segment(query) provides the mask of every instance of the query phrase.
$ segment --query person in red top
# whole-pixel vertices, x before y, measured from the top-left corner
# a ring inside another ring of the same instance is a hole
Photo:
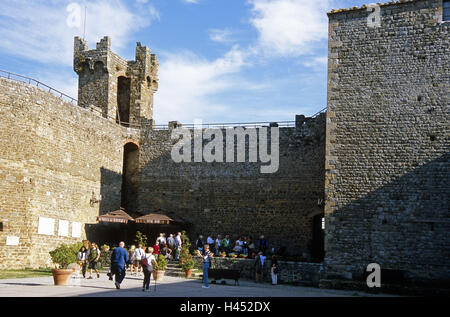
[[[153,247],[154,251],[153,250],[153,254],[158,255],[160,250],[159,241],[156,241],[156,243]]]

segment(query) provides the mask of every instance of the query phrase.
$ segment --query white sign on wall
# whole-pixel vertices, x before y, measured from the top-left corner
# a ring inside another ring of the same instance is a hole
[[[38,232],[38,234],[47,235],[54,235],[54,233],[55,219],[43,217],[39,217]]]
[[[15,246],[19,245],[19,237],[15,236],[7,236],[6,239],[6,245],[9,246]]]
[[[79,238],[81,237],[81,228],[82,224],[78,222],[73,222],[72,225],[72,237]]]
[[[59,220],[58,233],[59,236],[63,236],[65,237],[69,236],[69,222],[65,220]]]

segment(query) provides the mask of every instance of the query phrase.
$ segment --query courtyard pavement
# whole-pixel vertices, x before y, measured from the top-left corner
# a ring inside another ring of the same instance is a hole
[[[153,279],[151,285],[151,292],[142,292],[142,277],[128,275],[123,282],[120,290],[115,289],[114,283],[107,278],[106,274],[101,274],[99,279],[83,279],[75,276],[70,279],[70,286],[53,286],[53,277],[47,277],[12,279],[0,279],[0,297],[333,297],[392,296],[384,294],[370,294],[358,291],[352,291],[321,289],[317,288],[285,285],[257,284],[251,281],[245,280],[240,281],[240,286],[228,285],[219,285],[211,284],[210,289],[203,289],[200,280],[189,279],[167,276],[157,283],[156,288]]]

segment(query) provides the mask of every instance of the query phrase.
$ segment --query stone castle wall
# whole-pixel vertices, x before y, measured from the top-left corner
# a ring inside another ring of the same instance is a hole
[[[442,0],[398,3],[381,7],[381,27],[367,27],[367,10],[354,10],[329,13],[328,108],[327,113],[325,206],[326,222],[326,262],[331,270],[357,275],[362,273],[367,264],[374,262],[380,264],[382,269],[400,270],[412,279],[450,278],[450,222],[448,193],[450,192],[449,133],[450,50],[449,23],[442,23]]]
[[[278,172],[271,174],[261,174],[260,169],[261,163],[250,163],[247,154],[246,163],[208,162],[195,163],[192,156],[192,163],[176,163],[171,158],[171,150],[175,141],[170,139],[171,130],[151,131],[143,134],[143,143],[140,149],[140,171],[138,195],[139,211],[143,213],[158,210],[181,217],[194,225],[190,231],[191,237],[196,239],[199,234],[207,235],[228,234],[235,236],[250,235],[256,240],[263,233],[274,248],[291,246],[288,251],[292,254],[300,255],[308,250],[307,246],[312,237],[312,217],[323,212],[323,207],[317,204],[319,199],[323,200],[324,172],[325,114],[321,114],[316,118],[299,123],[297,128],[279,128],[280,134],[279,143],[280,160]],[[248,138],[246,146],[248,151]]]
[[[62,242],[71,243],[86,238],[83,226],[80,237],[72,237],[73,223],[95,223],[99,212],[115,210],[120,207],[120,194],[123,148],[124,140],[134,137],[130,131],[87,110],[63,101],[50,93],[38,88],[0,78],[0,137],[2,141],[0,152],[0,220],[3,224],[3,229],[0,233],[0,268],[37,267],[51,265],[48,252]],[[38,234],[39,217],[51,218],[55,220],[53,236]],[[59,225],[60,220],[69,222],[68,237],[60,236]],[[6,246],[7,236],[19,237],[19,246]],[[97,199],[102,194],[102,203],[89,206],[93,191]]]

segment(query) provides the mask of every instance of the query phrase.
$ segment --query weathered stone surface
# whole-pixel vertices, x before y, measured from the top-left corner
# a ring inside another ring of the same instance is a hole
[[[297,128],[280,128],[280,157],[279,170],[272,174],[261,174],[260,169],[261,163],[243,163],[231,162],[195,163],[192,155],[192,163],[175,163],[171,158],[171,150],[175,141],[170,139],[170,130],[147,131],[142,141],[139,160],[140,168],[138,195],[139,212],[144,213],[159,210],[179,216],[193,224],[190,234],[193,239],[200,234],[206,236],[210,234],[250,235],[257,239],[261,233],[270,241],[270,248],[288,247],[288,253],[299,255],[309,251],[307,246],[312,237],[312,216],[323,213],[323,207],[318,204],[318,199],[323,199],[324,175],[324,149],[325,115],[322,114],[315,119],[308,118],[302,126]],[[246,149],[249,147],[247,138]]]
[[[323,273],[323,265],[320,263],[292,262],[288,261],[278,261],[279,268],[278,281],[281,283],[303,283],[313,285],[318,285]],[[211,259],[211,268],[216,269],[231,269],[241,271],[241,278],[250,279],[254,280],[255,278],[254,259],[227,258],[215,257]],[[268,258],[264,268],[264,280],[267,282],[271,282],[271,260]],[[202,257],[193,257],[196,264],[196,267],[200,269],[202,266]]]
[[[442,2],[437,0],[421,0],[381,6],[381,27],[368,27],[366,10],[345,11],[330,13],[327,131],[326,150],[326,207],[326,263],[330,272],[353,272],[354,276],[362,274],[368,263],[378,262],[382,268],[404,270],[410,279],[450,279],[450,233],[449,196],[450,189],[449,138],[450,44],[449,29],[450,23],[440,23],[438,17],[442,18]]]
[[[0,78],[0,136],[3,144],[0,150],[0,220],[4,225],[4,230],[0,234],[0,268],[35,267],[51,265],[48,252],[62,242],[71,243],[85,238],[84,229],[80,238],[72,238],[72,222],[94,223],[99,212],[118,209],[120,205],[120,198],[123,146],[126,139],[135,138],[136,131],[122,127],[83,108],[65,102],[51,94],[38,88]],[[55,235],[47,236],[38,234],[38,217],[46,217],[55,219]],[[69,237],[58,236],[58,220],[69,220]],[[6,246],[6,236],[19,236],[19,246]],[[91,207],[90,202],[93,191],[98,199],[102,194],[102,202]]]
[[[284,263],[281,275],[287,281],[293,281],[331,276],[359,280],[369,262],[379,263],[382,269],[401,270],[409,281],[449,280],[450,226],[448,194],[450,190],[449,137],[450,46],[448,33],[449,23],[442,23],[442,2],[438,0],[414,0],[381,5],[381,26],[372,28],[367,25],[367,11],[360,9],[334,11],[329,13],[328,107],[326,115],[310,118],[296,116],[296,128],[280,128],[280,168],[275,174],[260,174],[260,163],[176,163],[171,160],[170,151],[175,141],[170,139],[170,133],[179,123],[172,122],[168,130],[154,130],[152,126],[153,93],[157,88],[157,59],[147,48],[137,45],[135,61],[128,62],[111,52],[109,38],[104,38],[93,51],[80,39],[75,39],[74,67],[80,77],[79,107],[66,103],[49,93],[28,85],[0,79],[0,137],[3,145],[0,151],[0,214],[4,229],[0,233],[0,267],[49,266],[48,251],[61,242],[73,242],[80,238],[58,237],[58,221],[93,223],[97,214],[120,208],[124,149],[124,143],[132,142],[140,149],[131,165],[137,168],[130,178],[137,189],[135,201],[130,206],[130,213],[146,213],[158,210],[179,216],[192,223],[191,238],[200,234],[265,235],[274,247],[291,244],[291,253],[303,254],[312,235],[312,217],[323,213],[321,199],[325,198],[326,235],[324,264]],[[116,125],[118,103],[129,103],[131,123],[144,123],[139,130]],[[38,216],[56,218],[54,236],[37,235]],[[129,83],[125,90],[127,96],[118,96],[118,77],[128,77]],[[251,276],[251,261],[238,259],[236,263],[220,263],[242,266],[246,275]],[[6,246],[6,236],[20,236],[19,246]],[[99,205],[89,205],[92,193],[103,198]]]

